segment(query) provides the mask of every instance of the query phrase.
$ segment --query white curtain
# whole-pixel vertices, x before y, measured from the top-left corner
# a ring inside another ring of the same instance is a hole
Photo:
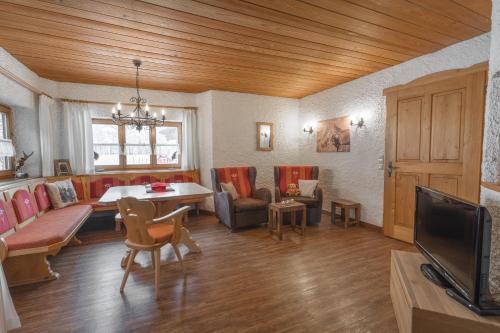
[[[0,262],[0,333],[3,333],[21,326],[20,321],[12,301],[7,283],[4,274],[2,266]]]
[[[39,119],[40,139],[41,149],[42,171],[42,176],[53,176],[54,174],[53,159],[54,161],[54,140],[53,135],[54,131],[53,124],[53,116],[52,118],[54,104],[54,100],[49,97],[44,95],[39,95]]]
[[[182,137],[182,164],[181,162],[182,169],[191,170],[198,169],[199,167],[198,139],[197,118],[197,114],[195,110],[184,110],[182,122],[183,126]]]
[[[69,160],[74,174],[90,174],[94,173],[94,163],[91,113],[87,103],[80,103],[64,102],[63,105],[67,138]]]

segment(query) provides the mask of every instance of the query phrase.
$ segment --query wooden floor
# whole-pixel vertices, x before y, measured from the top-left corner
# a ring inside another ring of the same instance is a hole
[[[111,231],[93,231],[80,235],[86,245],[62,249],[58,256],[51,259],[53,269],[61,274],[60,280],[28,286],[14,288],[10,291],[24,327],[16,332],[197,332],[398,332],[389,294],[389,266],[391,249],[413,249],[410,245],[384,237],[382,234],[363,227],[352,227],[347,230],[330,224],[326,215],[321,226],[308,228],[304,238],[289,231],[282,242],[270,238],[264,227],[230,234],[213,216],[192,217],[187,226],[203,249],[203,254],[186,254],[185,259],[187,275],[185,279],[170,247],[162,250],[161,301],[154,301],[154,275],[149,254],[139,254],[123,295],[118,291],[123,272],[120,266],[120,260],[125,250],[122,237]]]

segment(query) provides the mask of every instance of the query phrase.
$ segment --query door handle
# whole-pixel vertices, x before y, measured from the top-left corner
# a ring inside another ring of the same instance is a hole
[[[389,160],[388,165],[386,169],[387,171],[388,177],[391,177],[394,170],[394,169],[398,169],[400,167],[397,167],[393,166],[393,162]]]

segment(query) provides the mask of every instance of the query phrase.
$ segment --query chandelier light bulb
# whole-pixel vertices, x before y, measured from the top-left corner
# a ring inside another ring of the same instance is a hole
[[[149,104],[146,103],[145,107],[145,111],[148,112],[149,112],[150,108],[149,110]]]
[[[120,112],[121,108],[121,104],[120,101],[117,105],[117,108]]]
[[[116,111],[115,107],[113,107],[111,112],[112,112],[113,115],[115,115]]]
[[[155,111],[153,114],[153,118],[156,119],[157,118],[157,114]]]
[[[165,111],[163,108],[161,111],[161,115],[164,116],[165,115]]]

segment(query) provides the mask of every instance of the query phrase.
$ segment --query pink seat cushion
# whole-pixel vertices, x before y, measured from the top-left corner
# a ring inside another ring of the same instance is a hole
[[[35,188],[34,193],[38,207],[40,211],[45,211],[51,208],[52,205],[46,188],[45,184],[38,184]]]
[[[6,232],[15,227],[15,226],[17,222],[15,214],[11,202],[7,202],[3,200],[0,200],[0,234],[2,234]]]
[[[20,189],[15,192],[12,198],[12,202],[17,218],[18,222],[21,223],[33,217],[37,214],[38,210],[35,200],[33,195],[26,190]]]
[[[69,236],[86,216],[92,212],[92,207],[88,205],[76,205],[57,210],[51,210],[24,228],[7,237],[6,240],[9,251],[26,249],[49,246],[63,241]]]

